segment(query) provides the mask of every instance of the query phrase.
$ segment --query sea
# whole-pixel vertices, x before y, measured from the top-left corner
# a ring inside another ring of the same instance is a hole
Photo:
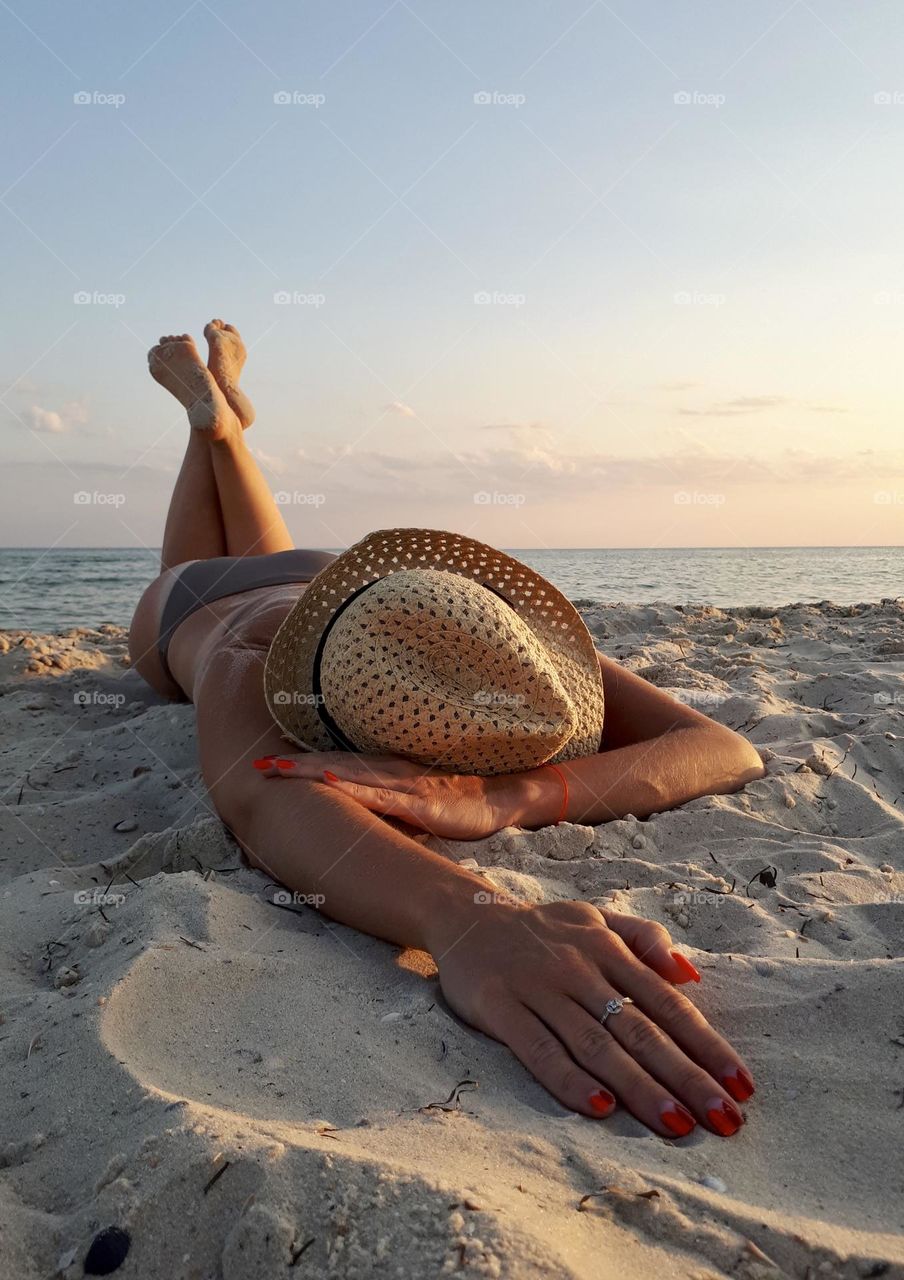
[[[842,605],[904,596],[904,547],[585,549],[512,549],[510,553],[547,577],[569,598],[582,603],[595,602],[710,604],[725,607],[831,601]],[[140,593],[158,571],[159,554],[149,549],[52,548],[0,548],[0,628],[61,631],[76,625],[127,624]]]

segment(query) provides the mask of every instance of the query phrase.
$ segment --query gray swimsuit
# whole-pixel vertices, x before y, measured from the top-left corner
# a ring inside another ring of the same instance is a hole
[[[178,626],[200,608],[224,597],[262,587],[311,582],[319,571],[336,559],[335,553],[314,550],[295,549],[265,555],[244,557],[220,557],[189,562],[177,572],[163,607],[157,649],[164,671],[172,679],[167,657],[169,644]]]

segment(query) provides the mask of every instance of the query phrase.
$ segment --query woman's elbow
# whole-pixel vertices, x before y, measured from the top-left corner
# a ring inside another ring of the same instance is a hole
[[[748,740],[738,733],[723,726],[719,726],[719,757],[725,784],[720,790],[726,793],[736,792],[749,783],[765,776],[766,771],[761,758],[755,747]]]

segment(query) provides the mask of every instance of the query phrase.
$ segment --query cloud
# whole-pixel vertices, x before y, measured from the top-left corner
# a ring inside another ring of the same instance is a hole
[[[541,443],[514,442],[508,447],[404,454],[372,450],[328,450],[305,457],[303,482],[314,489],[322,481],[323,487],[339,494],[425,496],[438,501],[482,490],[530,494],[533,502],[572,500],[660,488],[667,490],[702,487],[718,492],[726,488],[822,485],[830,488],[857,481],[890,484],[890,477],[904,477],[904,454],[857,453],[830,455],[791,450],[758,455],[690,448],[663,454],[619,455],[596,452],[570,454]]]
[[[56,434],[64,433],[68,429],[59,413],[42,408],[36,405],[25,408],[23,414],[26,424],[34,431]]]
[[[725,417],[764,413],[781,408],[795,408],[810,412],[825,413],[844,413],[849,411],[843,406],[802,401],[779,395],[747,395],[713,402],[708,406],[697,408],[680,407],[676,412],[682,416],[707,417]]]
[[[699,388],[702,384],[696,381],[690,380],[676,380],[670,381],[662,382],[655,385],[655,389],[663,391],[674,392],[679,392]]]
[[[544,432],[550,430],[546,424],[539,422],[522,423],[518,422],[511,422],[509,423],[495,423],[483,424],[480,429],[486,431],[510,431],[514,432],[531,431],[540,431]]]
[[[36,404],[32,404],[23,410],[22,420],[31,430],[53,434],[64,434],[76,426],[84,425],[88,420],[87,408],[80,402],[68,402],[58,411],[46,409]]]
[[[417,418],[415,410],[405,403],[401,401],[394,401],[383,406],[384,412],[407,418]]]
[[[680,408],[676,411],[683,416],[716,417],[731,416],[765,412],[776,408],[790,406],[796,402],[782,396],[759,395],[761,396],[742,396],[715,402],[704,408]]]
[[[287,464],[284,459],[277,456],[266,453],[257,446],[251,448],[251,452],[265,470],[269,470],[272,474],[281,475],[286,471]]]

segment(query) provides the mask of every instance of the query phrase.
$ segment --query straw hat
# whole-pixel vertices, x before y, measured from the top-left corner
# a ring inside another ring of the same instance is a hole
[[[309,749],[394,753],[448,772],[499,775],[598,752],[603,725],[603,691],[599,665],[590,634],[573,605],[543,577],[508,555],[461,535],[434,530],[396,529],[371,533],[319,572],[284,620],[271,645],[265,667],[265,693],[269,710],[288,738]]]

